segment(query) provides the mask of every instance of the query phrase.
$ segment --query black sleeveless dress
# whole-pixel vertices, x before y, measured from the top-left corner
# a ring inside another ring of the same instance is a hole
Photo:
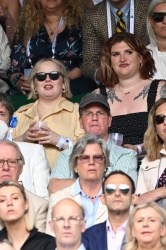
[[[133,113],[125,115],[113,116],[112,120],[112,124],[110,128],[109,129],[109,133],[119,133],[123,134],[123,143],[126,144],[133,144],[131,145],[141,144],[143,141],[144,134],[147,128],[148,124],[148,115],[152,107],[155,102],[156,98],[158,85],[160,80],[153,80],[150,86],[150,87],[147,99],[147,103],[148,111],[146,112]],[[102,85],[100,88],[100,93],[106,96],[107,98],[106,88]]]

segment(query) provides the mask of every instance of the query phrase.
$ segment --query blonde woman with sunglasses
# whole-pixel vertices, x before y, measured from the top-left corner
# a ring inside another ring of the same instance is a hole
[[[154,79],[166,79],[166,72],[165,68],[166,64],[166,0],[152,0],[150,4],[148,9],[147,26],[148,34],[150,39],[150,43],[147,47],[152,51],[152,55],[155,62],[155,66],[157,70],[156,74],[154,75]]]
[[[51,59],[45,58],[37,62],[31,72],[29,79],[29,83],[31,87],[31,91],[28,98],[36,99],[36,102],[21,107],[16,111],[15,115],[18,119],[18,124],[13,133],[13,140],[25,142],[39,143],[45,147],[47,157],[51,167],[53,167],[57,157],[61,150],[70,146],[85,132],[80,128],[79,119],[78,104],[69,101],[66,99],[72,96],[69,87],[69,79],[65,68],[62,63],[57,60],[50,58]]]
[[[144,144],[147,154],[143,160],[139,170],[138,180],[137,184],[136,193],[138,196],[135,197],[134,203],[149,202],[156,201],[162,206],[166,208],[166,204],[165,200],[166,196],[166,117],[166,98],[162,98],[155,103],[152,108],[149,115],[148,122],[148,128],[145,133],[144,140]]]

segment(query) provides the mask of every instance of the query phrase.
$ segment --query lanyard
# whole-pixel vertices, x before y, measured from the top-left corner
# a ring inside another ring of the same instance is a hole
[[[111,6],[109,0],[107,0],[107,17],[108,33],[108,37],[109,39],[112,35],[112,27],[111,16],[111,12],[110,10]],[[134,0],[130,0],[130,33],[134,33]]]
[[[52,44],[52,54],[53,54],[52,58],[54,58],[55,52],[56,43],[57,39],[57,35],[58,35],[60,31],[64,21],[64,19],[65,18],[61,17],[58,25],[58,31],[56,35]],[[32,68],[32,62],[30,56],[30,42],[31,38],[30,38],[27,43],[26,49],[26,53],[28,57],[29,62],[31,65]]]
[[[30,42],[31,38],[30,38],[27,43],[26,49],[26,53],[28,57],[29,62],[32,68],[32,60],[30,58]]]
[[[64,18],[62,17],[61,16],[58,26],[58,31],[56,35],[52,44],[52,56],[53,54],[52,58],[55,58],[55,49],[57,40],[57,36],[59,33],[64,22]]]

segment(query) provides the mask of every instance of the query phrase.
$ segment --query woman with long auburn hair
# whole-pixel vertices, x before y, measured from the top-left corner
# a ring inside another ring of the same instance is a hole
[[[97,76],[102,84],[97,91],[107,96],[111,111],[112,117],[112,123],[109,129],[109,133],[119,133],[123,134],[124,147],[132,149],[138,152],[138,156],[144,154],[143,145],[143,137],[146,130],[147,129],[148,115],[153,104],[160,98],[166,96],[166,85],[165,81],[155,80],[151,80],[155,71],[154,61],[149,50],[148,50],[143,42],[140,38],[133,34],[125,32],[126,33],[117,33],[107,40],[103,48],[102,56],[100,62],[99,68],[97,72]]]

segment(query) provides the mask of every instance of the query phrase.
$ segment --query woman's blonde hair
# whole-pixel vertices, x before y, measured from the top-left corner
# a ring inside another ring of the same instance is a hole
[[[43,24],[45,18],[43,10],[39,0],[24,0],[24,2],[16,27],[15,31],[16,33],[16,42],[23,34],[23,44],[25,47],[27,43],[30,38],[35,36],[39,29]],[[84,4],[84,0],[63,0],[64,4],[64,7],[63,16],[66,26],[70,29],[73,27],[80,29],[82,24],[83,16]]]
[[[156,111],[159,106],[165,103],[166,103],[166,98],[161,98],[153,105],[148,117],[148,127],[144,135],[144,146],[147,153],[147,157],[149,161],[153,161],[157,159],[160,159],[160,150],[162,149],[163,145],[163,141],[156,132],[156,127],[154,119],[155,119]]]
[[[35,216],[34,209],[32,205],[28,199],[27,198],[24,188],[22,184],[18,182],[10,180],[7,180],[5,181],[0,184],[0,188],[5,187],[13,186],[18,188],[20,191],[22,195],[25,202],[26,204],[26,201],[29,205],[29,206],[28,210],[25,212],[24,216],[25,218],[26,228],[28,231],[32,230],[35,224]],[[4,227],[5,226],[5,222],[2,219],[0,214],[0,226]]]
[[[65,88],[63,93],[62,91],[62,96],[65,98],[70,98],[72,95],[70,91],[69,81],[70,83],[70,81],[68,77],[67,72],[64,65],[59,61],[55,59],[51,58],[43,58],[38,61],[33,68],[29,77],[29,79],[28,81],[31,87],[31,91],[28,97],[28,99],[34,98],[32,99],[38,99],[38,96],[35,90],[35,75],[40,67],[42,63],[47,62],[47,61],[51,62],[57,66],[58,66],[59,70],[62,74],[63,76],[63,80],[65,84]]]
[[[160,221],[162,226],[166,226],[166,214],[165,210],[156,203],[154,202],[149,202],[147,203],[142,203],[136,206],[133,210],[129,217],[129,218],[126,230],[126,244],[124,250],[137,250],[138,246],[138,242],[136,238],[132,235],[132,231],[134,224],[135,215],[138,210],[151,207],[152,208],[158,213],[160,217]],[[166,235],[160,237],[160,241],[163,248],[161,250],[163,249],[164,250],[166,246]]]
[[[166,3],[166,0],[152,0],[149,6],[147,13],[147,28],[148,34],[150,41],[153,45],[156,45],[158,43],[156,35],[149,19],[150,18],[152,13],[153,13],[154,8],[158,5],[162,3]]]

